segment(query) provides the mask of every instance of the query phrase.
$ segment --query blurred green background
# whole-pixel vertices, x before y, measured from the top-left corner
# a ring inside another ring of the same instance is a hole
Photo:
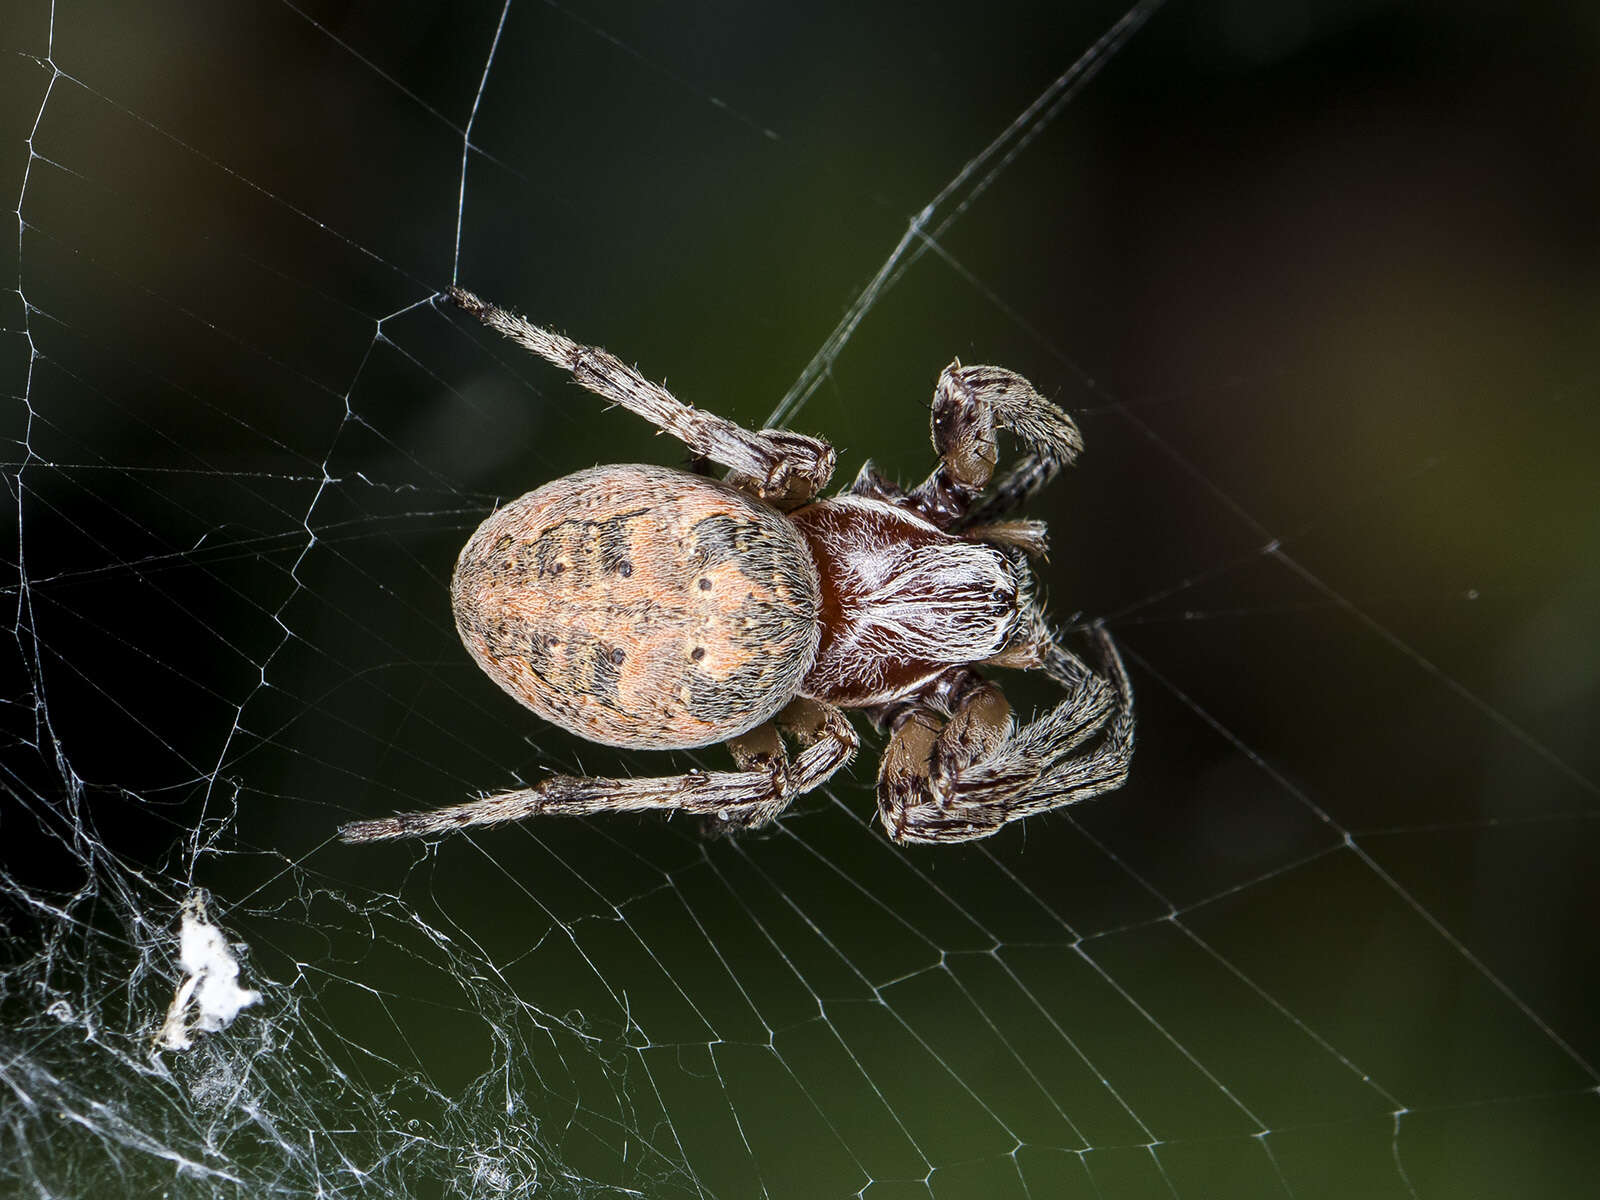
[[[868,455],[909,482],[929,469],[925,404],[950,358],[1010,365],[1077,416],[1088,450],[1034,509],[1052,525],[1047,587],[1062,621],[1107,620],[1133,671],[1141,740],[1126,789],[963,848],[897,850],[873,824],[874,736],[850,773],[762,835],[706,844],[689,823],[655,816],[536,823],[423,845],[347,848],[331,839],[342,820],[437,805],[559,771],[660,773],[723,755],[620,755],[542,726],[480,676],[455,639],[445,590],[456,550],[497,501],[596,461],[682,462],[680,449],[429,299],[452,280],[636,363],[685,399],[759,426],[925,206],[1127,10],[1115,4],[83,4],[9,0],[0,158],[19,233],[0,247],[9,496],[4,780],[0,782],[0,1190],[13,1195],[935,1197],[1577,1197],[1591,1194],[1600,1134],[1595,928],[1600,705],[1600,409],[1600,19],[1584,5],[1170,0],[1050,120],[1032,122],[950,202],[790,423],[840,447],[842,484]],[[190,1053],[153,1060],[146,1049],[179,980],[173,936],[180,900],[203,885],[264,1001]],[[1007,679],[1022,712],[1053,700],[1035,679]]]

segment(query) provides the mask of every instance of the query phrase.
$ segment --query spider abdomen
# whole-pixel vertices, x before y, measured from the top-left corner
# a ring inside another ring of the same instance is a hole
[[[718,481],[655,465],[618,465],[577,472],[512,501],[486,519],[461,551],[452,583],[452,602],[459,634],[474,659],[497,684],[540,716],[584,738],[605,744],[648,749],[688,748],[720,742],[762,723],[794,697],[816,654],[821,591],[816,569],[797,529],[776,510]]]

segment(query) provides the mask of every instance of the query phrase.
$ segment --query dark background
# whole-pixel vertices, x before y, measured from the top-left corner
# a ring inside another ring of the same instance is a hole
[[[761,836],[710,844],[663,816],[552,821],[427,844],[348,848],[331,839],[342,820],[449,803],[555,770],[658,773],[724,755],[617,755],[537,723],[478,674],[453,635],[445,590],[455,551],[496,501],[596,461],[681,462],[680,450],[429,299],[452,280],[631,360],[688,400],[761,425],[923,208],[1126,11],[1113,4],[688,5],[12,4],[5,23],[0,169],[19,237],[0,240],[9,530],[0,810],[0,1188],[21,1194],[838,1196],[1583,1196],[1597,1166],[1595,904],[1600,578],[1597,18],[1584,6],[1171,0],[1016,155],[996,157],[925,226],[956,218],[880,295],[791,424],[839,446],[842,484],[868,455],[909,481],[928,469],[925,404],[950,357],[1010,365],[1077,416],[1088,451],[1036,507],[1053,531],[1047,586],[1063,620],[1105,618],[1132,668],[1141,740],[1126,789],[960,849],[896,850],[873,824],[874,737],[851,772]],[[203,885],[264,1001],[186,1056],[147,1053],[175,986],[177,905]],[[1019,710],[1052,701],[1036,680],[1011,679]]]

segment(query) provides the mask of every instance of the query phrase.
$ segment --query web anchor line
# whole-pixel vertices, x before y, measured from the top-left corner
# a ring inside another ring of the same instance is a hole
[[[1163,5],[1166,0],[1143,0],[1135,4],[981,151],[964,166],[911,221],[894,248],[767,418],[766,427],[783,428],[809,401],[868,312],[926,250],[925,237],[940,238],[1078,93]],[[990,168],[963,194],[957,195],[985,167]],[[955,200],[949,212],[942,211]],[[932,235],[924,233],[933,224]]]

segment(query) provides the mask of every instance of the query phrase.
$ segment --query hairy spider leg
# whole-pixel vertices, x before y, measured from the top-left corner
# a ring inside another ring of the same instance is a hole
[[[919,487],[905,496],[907,501],[942,528],[952,528],[968,518],[991,481],[998,458],[996,430],[1008,429],[1027,452],[1017,467],[1004,477],[994,497],[980,509],[982,523],[992,522],[1043,486],[1084,448],[1081,435],[1071,418],[1057,406],[1039,395],[1027,380],[1013,371],[990,365],[965,366],[953,361],[941,374],[934,393],[931,416],[931,440],[942,461]]]
[[[905,710],[884,754],[878,785],[879,817],[887,833],[897,843],[941,844],[984,838],[1009,823],[1114,790],[1125,782],[1133,748],[1134,723],[1131,684],[1112,638],[1099,626],[1093,631],[1106,670],[1103,678],[1071,653],[1052,643],[1044,651],[1041,668],[1069,693],[1047,715],[1015,731],[1009,707],[994,684],[963,687],[946,722],[941,725],[937,710],[926,704]],[[1088,754],[1074,754],[1099,733],[1100,740]]]
[[[603,348],[583,345],[485,301],[462,288],[452,286],[446,295],[458,306],[494,330],[555,365],[569,371],[579,385],[641,417],[684,443],[692,452],[731,470],[728,481],[751,491],[780,509],[792,508],[816,494],[831,477],[837,456],[826,441],[784,430],[750,431],[727,419],[684,403]]]
[[[545,815],[586,815],[605,812],[679,810],[706,817],[713,831],[754,828],[771,822],[793,798],[816,788],[851,760],[860,743],[855,732],[838,708],[815,701],[798,699],[781,711],[773,721],[741,736],[735,758],[743,770],[731,772],[696,771],[674,776],[631,778],[585,778],[555,775],[527,788],[504,792],[464,804],[346,824],[339,829],[342,841],[353,843],[442,834],[473,826],[491,825]],[[803,750],[791,764],[772,726],[789,731]]]

